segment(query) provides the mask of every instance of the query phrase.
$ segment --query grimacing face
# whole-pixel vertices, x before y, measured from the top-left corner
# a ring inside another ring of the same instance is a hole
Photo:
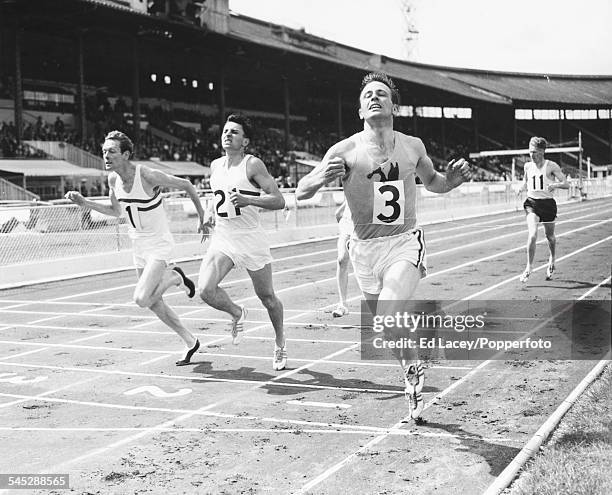
[[[390,88],[384,83],[377,81],[372,81],[364,87],[360,95],[360,103],[359,114],[361,118],[366,119],[379,116],[384,117],[388,117],[393,115],[394,105],[392,101],[392,93]]]
[[[233,150],[238,151],[248,144],[248,138],[245,137],[242,125],[234,122],[226,122],[222,132],[221,142],[223,150]]]

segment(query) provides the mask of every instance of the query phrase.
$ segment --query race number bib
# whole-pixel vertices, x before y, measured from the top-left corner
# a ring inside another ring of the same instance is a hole
[[[373,182],[373,197],[374,199],[372,223],[376,224],[397,225],[404,225],[404,220],[405,204],[404,185],[402,180],[395,180],[397,181],[379,182]]]
[[[221,190],[215,190],[214,192],[215,210],[218,217],[225,218],[234,218],[240,215],[240,208],[235,207],[229,200],[229,192]]]

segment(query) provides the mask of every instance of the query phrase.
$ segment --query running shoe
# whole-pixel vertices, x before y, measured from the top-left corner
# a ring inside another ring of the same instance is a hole
[[[180,281],[179,287],[183,289],[188,297],[193,298],[195,294],[195,285],[193,281],[187,277],[181,268],[177,266],[173,266],[172,270],[178,273],[181,278],[181,283]]]
[[[521,283],[525,283],[527,282],[529,278],[531,273],[530,270],[526,269],[525,270],[521,275],[519,279],[519,280]]]
[[[341,303],[337,305],[337,306],[332,312],[332,316],[335,318],[341,317],[349,314],[349,310]]]
[[[176,362],[177,367],[178,366],[183,366],[187,365],[191,363],[191,359],[194,353],[199,349],[200,345],[200,343],[198,339],[196,339],[194,346],[189,349],[186,353],[184,358],[183,359]]]
[[[241,308],[241,315],[238,320],[233,320],[231,332],[232,338],[232,344],[236,345],[239,344],[242,336],[241,334],[244,330],[244,322],[246,318],[247,314],[247,310],[243,305]]]
[[[549,263],[549,264],[546,271],[546,280],[551,280],[552,278],[552,276],[555,270],[555,266],[554,263]]]
[[[408,400],[411,418],[417,420],[420,416],[424,408],[423,398],[421,393],[424,385],[424,369],[421,363],[417,361],[417,363],[404,368],[405,394],[407,400]]]
[[[273,369],[277,371],[283,370],[286,367],[287,359],[286,342],[283,347],[279,347],[275,344],[273,360]]]

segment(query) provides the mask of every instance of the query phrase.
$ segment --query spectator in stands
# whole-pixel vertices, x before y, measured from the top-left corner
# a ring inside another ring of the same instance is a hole
[[[65,129],[65,125],[62,119],[58,116],[57,116],[55,121],[54,126],[55,133],[59,136],[63,136]]]

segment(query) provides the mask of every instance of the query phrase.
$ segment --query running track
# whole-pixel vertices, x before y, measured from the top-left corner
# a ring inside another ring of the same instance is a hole
[[[0,473],[69,473],[75,492],[132,493],[147,489],[154,493],[482,493],[552,412],[596,363],[592,361],[513,362],[509,361],[431,361],[426,374],[424,426],[408,421],[398,366],[360,360],[358,322],[359,295],[353,278],[349,282],[353,314],[335,321],[329,314],[336,301],[334,240],[274,249],[275,287],[284,304],[289,358],[288,368],[280,373],[271,370],[273,332],[259,302],[255,299],[245,272],[232,272],[223,284],[232,296],[249,307],[246,337],[239,346],[231,346],[225,316],[178,292],[169,292],[166,297],[203,344],[191,367],[176,368],[173,363],[182,353],[181,341],[151,314],[130,302],[135,276],[128,272],[0,291]],[[430,276],[420,283],[416,299],[494,299],[498,300],[569,299],[610,299],[610,250],[612,246],[612,199],[561,206],[557,225],[558,249],[557,273],[552,281],[544,282],[547,251],[541,228],[535,270],[526,286],[517,282],[524,265],[525,224],[521,212],[425,226]],[[186,273],[197,276],[198,261],[183,264]]]

